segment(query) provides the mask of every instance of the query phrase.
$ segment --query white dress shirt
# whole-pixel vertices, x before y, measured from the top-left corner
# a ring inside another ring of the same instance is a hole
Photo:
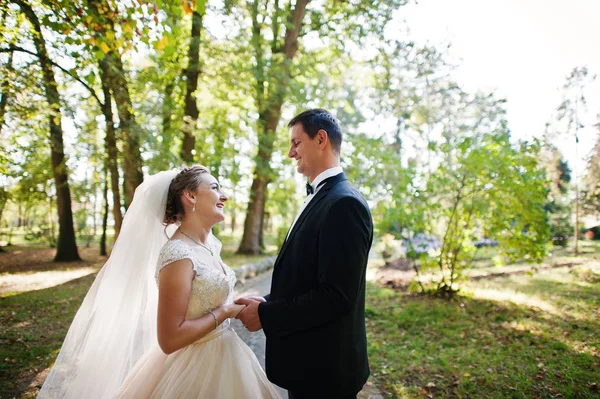
[[[319,183],[326,179],[337,175],[343,172],[342,167],[338,166],[326,170],[320,173],[314,180],[311,184],[313,188],[313,193],[308,195],[305,200],[300,209],[293,223],[290,228],[286,237],[286,241],[293,229],[298,219],[304,210],[308,205],[312,199],[317,193],[326,183],[320,186],[319,187]]]

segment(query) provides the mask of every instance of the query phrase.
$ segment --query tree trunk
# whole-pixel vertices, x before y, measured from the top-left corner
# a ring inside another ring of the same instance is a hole
[[[85,202],[84,200],[82,208],[81,210],[83,215],[83,223],[80,225],[82,226],[81,231],[78,231],[79,234],[82,241],[85,236],[87,239],[85,244],[85,248],[89,248],[90,244],[89,235],[89,228],[87,224],[87,217],[86,219],[87,212],[87,208],[89,201],[89,199],[86,194],[85,198]],[[86,181],[83,182],[86,183]]]
[[[8,200],[8,192],[2,187],[0,187],[0,238],[2,233],[1,234],[3,212],[5,208],[6,204]],[[5,252],[1,246],[0,247],[0,252]]]
[[[165,89],[164,96],[162,114],[162,131],[163,137],[171,137],[171,128],[173,108],[174,108],[172,97],[175,86],[175,82],[170,82],[165,85]]]
[[[111,188],[113,199],[113,215],[115,232],[113,240],[116,240],[120,232],[123,219],[121,211],[121,200],[119,184],[118,153],[116,142],[114,123],[114,119],[112,109],[112,98],[109,87],[106,83],[108,79],[108,63],[104,59],[99,63],[101,74],[102,89],[104,96],[104,102],[102,105],[102,111],[105,119],[106,127],[106,135],[105,140],[107,168],[110,175]]]
[[[109,209],[108,198],[108,168],[105,168],[105,173],[103,189],[103,202],[104,200],[103,208],[102,231],[100,242],[100,255],[103,256],[107,255],[106,243],[107,239],[107,226]]]
[[[123,65],[119,55],[112,52],[107,56],[110,67],[108,69],[109,73],[108,86],[115,99],[119,116],[120,125],[120,129],[125,139],[124,154],[124,158],[125,204],[126,209],[130,204],[136,189],[143,181],[142,162],[140,148],[140,128],[135,119],[133,112],[133,107],[131,102]]]
[[[0,107],[0,135],[4,126],[6,109],[8,101],[8,97],[10,89],[10,84],[9,80],[10,78],[9,74],[13,71],[13,52],[9,52],[9,58],[7,64],[5,68],[5,76],[2,82],[1,90]]]
[[[98,201],[98,191],[96,187],[92,203],[92,232],[90,241],[91,243],[91,239],[95,239],[95,238],[97,231],[97,220],[96,215],[97,217],[97,212],[96,212]]]
[[[188,50],[188,66],[186,72],[185,111],[183,129],[183,138],[181,154],[182,160],[187,163],[192,163],[194,156],[193,151],[195,147],[195,133],[199,112],[195,95],[198,84],[198,79],[200,74],[199,57],[200,36],[202,25],[202,16],[195,10],[192,16],[192,25],[190,42],[190,46]]]
[[[274,142],[276,138],[276,131],[281,115],[281,108],[285,99],[286,89],[291,78],[290,67],[298,49],[298,37],[302,24],[308,0],[298,0],[287,24],[284,42],[281,48],[277,47],[277,40],[273,39],[273,60],[278,59],[276,53],[283,55],[283,60],[276,64],[272,64],[270,73],[266,74],[261,70],[255,71],[257,82],[257,96],[256,100],[259,110],[258,133],[259,146],[254,174],[255,177],[252,184],[242,240],[238,252],[244,254],[256,254],[260,253],[263,236],[262,228],[267,194],[267,185],[270,181],[272,172],[270,165]],[[257,22],[257,1],[253,5],[253,45],[255,49],[257,60],[257,65],[264,65],[262,46],[260,35],[260,26]],[[263,97],[265,86],[263,76],[274,76],[274,81],[269,83],[268,88],[271,92]]]
[[[56,239],[55,224],[53,214],[52,206],[53,202],[53,198],[49,196],[49,210],[48,215],[50,227],[50,236],[49,243],[51,248],[54,248],[56,245]]]
[[[142,161],[140,147],[140,136],[141,130],[135,118],[124,67],[119,54],[115,49],[110,49],[102,60],[106,63],[104,84],[108,87],[114,98],[117,107],[120,126],[119,126],[124,138],[124,180],[125,188],[124,192],[125,208],[131,203],[136,187],[143,182]],[[106,17],[108,4],[102,3],[102,12],[99,8],[101,0],[89,0],[88,5],[93,11],[96,17],[102,23],[95,26],[99,28],[92,33],[104,41],[110,36],[114,37],[114,21]]]
[[[267,183],[262,176],[257,175],[253,181],[251,188],[251,192],[247,210],[247,214],[244,225],[244,231],[241,243],[237,253],[244,254],[256,254],[260,253],[260,230],[262,218],[262,213],[264,208],[266,187]]]
[[[231,212],[231,232],[232,234],[235,232],[236,226],[236,216],[237,212],[236,211],[232,211],[234,212]]]
[[[41,66],[46,97],[51,110],[49,115],[52,168],[57,192],[57,205],[59,221],[59,232],[56,255],[53,261],[73,261],[80,260],[77,249],[73,221],[70,191],[68,183],[68,174],[65,162],[61,116],[60,98],[57,85],[39,21],[29,4],[21,0],[14,1],[21,9],[34,28],[33,39]]]

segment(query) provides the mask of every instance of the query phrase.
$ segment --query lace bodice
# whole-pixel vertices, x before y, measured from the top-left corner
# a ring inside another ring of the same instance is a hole
[[[198,318],[221,305],[233,302],[233,291],[236,280],[234,271],[222,262],[218,247],[214,256],[201,247],[195,248],[180,240],[169,240],[163,247],[160,252],[156,270],[155,278],[158,285],[160,271],[164,267],[172,263],[186,258],[191,260],[196,275],[192,281],[192,290],[186,316],[187,320]],[[220,269],[224,269],[225,273]]]

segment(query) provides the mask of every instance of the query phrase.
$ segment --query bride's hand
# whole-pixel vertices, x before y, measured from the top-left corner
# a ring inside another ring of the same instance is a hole
[[[223,307],[227,316],[227,318],[236,318],[246,307],[246,305],[230,304],[228,305],[224,305]]]

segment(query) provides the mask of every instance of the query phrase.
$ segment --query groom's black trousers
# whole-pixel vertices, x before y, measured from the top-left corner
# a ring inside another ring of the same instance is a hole
[[[319,396],[319,393],[314,391],[309,393],[305,392],[292,391],[288,391],[288,398],[291,399],[310,399],[321,398],[325,399],[325,397]],[[328,396],[327,399],[355,399],[357,398],[357,394],[353,394],[355,395],[349,395],[336,397],[332,397]]]

